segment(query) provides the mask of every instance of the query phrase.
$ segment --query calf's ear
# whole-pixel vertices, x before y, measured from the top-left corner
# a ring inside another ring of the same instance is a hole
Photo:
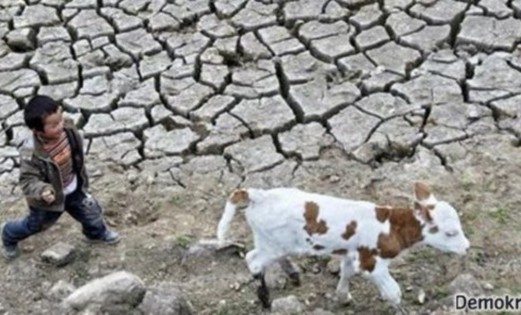
[[[431,188],[426,184],[422,182],[414,182],[414,195],[415,199],[414,203],[414,207],[418,214],[427,222],[432,222],[432,216],[430,212],[434,210],[437,200],[431,192]]]
[[[420,203],[423,201],[427,201],[431,195],[431,191],[430,187],[426,184],[418,181],[414,183],[414,189],[415,201],[419,201]]]
[[[437,201],[434,195],[432,194],[431,189],[428,185],[422,182],[415,182],[414,187],[414,193],[415,203],[419,203],[420,205],[425,206],[432,210],[436,205]]]

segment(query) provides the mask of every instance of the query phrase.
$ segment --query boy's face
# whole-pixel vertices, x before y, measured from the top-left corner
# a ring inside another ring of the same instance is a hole
[[[43,132],[39,132],[43,137],[51,139],[55,139],[59,138],[63,129],[63,119],[62,110],[60,107],[56,112],[46,116],[43,121],[44,125]]]

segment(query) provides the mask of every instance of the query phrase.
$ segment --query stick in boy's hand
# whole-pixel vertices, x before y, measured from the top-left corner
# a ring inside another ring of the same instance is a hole
[[[53,202],[55,199],[54,193],[50,190],[48,189],[44,191],[43,191],[41,195],[42,199],[49,204]]]

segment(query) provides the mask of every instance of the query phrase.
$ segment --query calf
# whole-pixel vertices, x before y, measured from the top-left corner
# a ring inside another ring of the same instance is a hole
[[[247,222],[252,230],[255,248],[247,253],[245,257],[250,273],[261,282],[256,293],[264,308],[270,308],[271,304],[269,292],[264,279],[264,272],[269,265],[275,262],[280,262],[284,270],[298,285],[299,273],[288,257],[307,255],[339,255],[341,259],[341,274],[336,290],[337,297],[344,301],[351,299],[348,286],[348,279],[355,274],[360,273],[376,285],[382,297],[389,302],[398,310],[403,311],[400,305],[401,297],[400,287],[387,269],[392,259],[411,246],[424,244],[446,252],[465,254],[470,244],[463,231],[457,211],[448,203],[436,199],[426,184],[418,182],[414,184],[414,202],[412,207],[404,207],[379,206],[370,202],[345,199],[307,192],[293,188],[278,188],[267,190],[249,188],[235,190],[227,201],[223,215],[218,225],[217,238],[221,244],[225,243],[227,231],[237,209],[245,209]]]

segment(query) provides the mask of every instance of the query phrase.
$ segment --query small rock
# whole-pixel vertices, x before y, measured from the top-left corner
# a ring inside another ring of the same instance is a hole
[[[312,292],[313,293],[309,293],[307,297],[305,302],[307,303],[305,304],[308,304],[312,302],[312,301],[316,301],[318,297],[317,294]],[[326,299],[327,297],[327,292],[326,294]]]
[[[176,285],[172,283],[166,283],[166,282],[154,287],[148,288],[142,303],[140,304],[139,309],[145,314],[177,315],[190,315],[194,314],[193,308],[189,301],[186,300],[182,291],[178,289]]]
[[[232,255],[237,255],[244,251],[244,245],[237,243],[227,242],[221,245],[217,239],[202,239],[196,243],[191,245],[186,251],[181,261],[181,265],[185,265],[188,266],[193,265],[194,260],[201,259],[207,259],[215,255],[221,255],[225,256]]]
[[[241,287],[241,284],[237,282],[236,281],[233,285],[232,283],[232,287],[235,291],[239,291]]]
[[[23,252],[29,253],[34,251],[35,249],[34,245],[29,244],[25,244],[22,248]]]
[[[63,301],[63,305],[66,309],[83,310],[93,305],[99,306],[106,309],[109,314],[112,307],[116,307],[119,309],[126,307],[130,309],[134,308],[142,302],[146,292],[144,282],[138,277],[126,271],[119,271],[91,281],[76,290]]]
[[[273,301],[272,306],[272,310],[274,313],[289,314],[300,314],[304,311],[304,307],[302,303],[298,300],[296,296],[292,295],[286,297],[277,299]]]
[[[76,288],[71,284],[63,280],[59,280],[50,290],[49,293],[49,297],[54,300],[59,301],[61,300],[72,293]]]
[[[329,311],[324,310],[320,308],[318,308],[308,314],[313,315],[333,315],[335,314]]]
[[[483,286],[483,288],[488,291],[490,291],[494,289],[494,286],[491,284],[487,282],[488,283],[484,283]]]
[[[420,289],[418,295],[418,303],[422,305],[425,301],[426,295],[423,289]]]
[[[461,293],[469,295],[473,295],[476,296],[482,293],[482,288],[480,284],[473,275],[469,274],[461,274],[453,280],[449,286],[449,291],[450,289],[451,294],[456,294]]]
[[[128,172],[127,178],[128,182],[132,184],[136,182],[139,177],[139,174],[137,172],[129,171],[129,174]]]
[[[108,226],[113,227],[117,227],[118,224],[117,223],[113,218],[106,217],[105,219]]]
[[[330,183],[338,183],[340,181],[340,177],[335,175],[331,175],[329,179]]]
[[[71,245],[63,242],[59,242],[54,245],[42,253],[41,257],[44,261],[52,264],[56,266],[63,266],[67,264],[73,260],[75,256],[75,248]]]
[[[328,262],[327,266],[327,270],[332,274],[338,274],[340,271],[340,261],[337,259],[332,259]]]

